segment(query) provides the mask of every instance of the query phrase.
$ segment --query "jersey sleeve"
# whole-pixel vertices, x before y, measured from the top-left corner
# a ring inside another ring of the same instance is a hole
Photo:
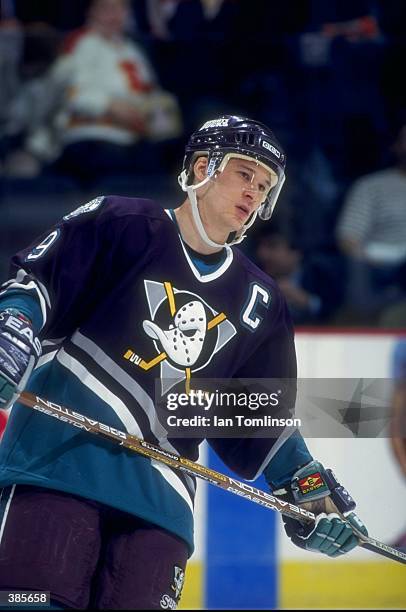
[[[250,393],[258,386],[258,391],[264,391],[263,385],[276,384],[278,380],[284,389],[283,398],[275,414],[278,418],[291,417],[294,412],[297,388],[297,371],[295,347],[292,321],[285,300],[279,295],[277,312],[270,326],[270,332],[261,344],[234,375],[234,379],[250,379],[249,388]],[[259,433],[241,438],[215,438],[208,440],[211,446],[229,468],[247,480],[255,480],[263,471],[285,442],[292,434],[297,433],[297,428],[291,427],[279,428],[277,437],[274,429],[269,433],[264,429],[264,437],[259,437]],[[269,380],[266,384],[264,379]]]
[[[125,261],[136,261],[136,250],[141,253],[147,239],[142,217],[139,223],[134,223],[134,216],[120,214],[121,208],[114,198],[100,197],[82,206],[66,216],[49,231],[42,236],[29,247],[16,254],[12,259],[9,280],[3,284],[0,294],[0,299],[9,305],[15,300],[27,304],[33,299],[40,309],[41,315],[40,327],[42,336],[52,338],[61,338],[69,334],[80,325],[95,304],[112,289],[119,273],[125,265],[130,265]],[[127,245],[133,252],[126,252]]]
[[[313,457],[309,451],[306,444],[299,431],[297,430],[288,437],[284,439],[283,443],[279,448],[263,471],[266,480],[273,490],[290,481],[295,472],[300,468],[313,460]]]

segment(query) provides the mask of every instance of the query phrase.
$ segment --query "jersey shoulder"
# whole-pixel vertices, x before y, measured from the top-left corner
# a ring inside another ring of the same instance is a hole
[[[245,271],[248,278],[248,282],[257,282],[265,286],[272,291],[273,294],[281,295],[280,290],[275,280],[261,269],[239,249],[234,247],[234,257],[236,261]]]
[[[128,218],[140,221],[142,219],[154,219],[159,220],[165,223],[170,223],[170,219],[160,204],[151,199],[127,197],[113,195],[101,195],[80,206],[63,217],[63,221],[68,222],[73,221],[79,223],[91,218],[96,219],[99,224],[125,218]]]
[[[151,199],[119,196],[115,195],[108,195],[103,196],[104,200],[103,208],[106,214],[108,214],[113,217],[121,217],[125,216],[136,217],[141,217],[160,220],[164,222],[171,222],[163,207],[157,202]]]

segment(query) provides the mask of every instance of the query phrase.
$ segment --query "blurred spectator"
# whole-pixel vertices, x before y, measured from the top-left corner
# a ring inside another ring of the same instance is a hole
[[[0,23],[0,80],[1,84],[0,93],[0,120],[2,124],[6,117],[8,105],[16,93],[18,86],[18,68],[22,53],[23,41],[23,33],[20,24],[13,14],[12,7],[8,7],[11,12],[7,13],[7,2],[2,8],[2,13]]]
[[[8,63],[8,72],[12,71],[14,75],[14,86],[5,97],[8,101],[2,111],[2,139],[4,159],[4,172],[6,176],[13,176],[26,177],[36,176],[41,170],[41,162],[29,151],[32,138],[36,139],[52,115],[54,104],[54,99],[50,88],[45,87],[45,76],[56,56],[59,40],[58,33],[51,27],[41,22],[24,25],[16,21],[17,27],[14,31],[19,33],[21,39],[19,52],[14,67],[12,65],[9,46],[2,59]],[[2,94],[4,95],[10,80],[8,80]],[[49,157],[53,154],[51,149],[46,152]]]
[[[186,131],[194,129],[194,125],[204,122],[211,114],[243,112],[238,96],[233,95],[235,87],[241,80],[243,67],[239,59],[240,45],[236,44],[234,35],[242,4],[241,0],[222,0],[211,2],[199,0],[138,0],[133,6],[137,22],[153,41],[152,50],[159,66],[160,78],[166,88],[177,92],[182,108]],[[245,37],[250,36],[249,27],[245,32]],[[143,19],[140,13],[144,4]]]
[[[370,3],[361,1],[348,3],[336,2],[314,2],[308,26],[308,31],[301,34],[299,42],[302,61],[304,65],[316,67],[326,65],[330,60],[331,45],[335,39],[341,38],[349,42],[360,42],[380,39],[379,25],[371,7]]]
[[[86,185],[106,175],[160,170],[160,164],[169,163],[170,157],[162,159],[166,152],[165,144],[179,136],[181,131],[181,121],[176,100],[172,95],[160,89],[153,71],[146,57],[138,46],[126,37],[125,30],[129,17],[127,0],[93,0],[90,5],[85,27],[73,32],[66,38],[61,56],[57,59],[42,82],[42,91],[46,112],[43,123],[30,132],[26,145],[28,150],[45,163],[55,162],[50,168],[72,176]]]
[[[189,39],[193,40],[210,31],[211,27],[208,22],[215,23],[220,13],[227,12],[227,17],[232,19],[227,23],[222,25],[226,27],[222,32],[223,38],[227,37],[229,30],[233,25],[234,15],[239,9],[240,0],[213,0],[146,0],[142,2],[137,2],[134,8],[138,21],[141,14],[144,27],[155,39],[166,40],[174,39],[181,40]],[[232,12],[230,16],[228,11],[231,5]]]
[[[397,161],[395,166],[363,177],[356,181],[349,192],[338,220],[337,233],[339,244],[348,261],[348,291],[347,302],[365,314],[379,314],[382,308],[402,299],[405,292],[402,278],[405,269],[406,255],[406,123],[398,133],[393,149]]]
[[[257,239],[256,259],[261,268],[276,280],[286,298],[293,320],[297,324],[324,322],[331,316],[339,301],[339,283],[335,282],[334,276],[338,273],[328,256],[313,254],[304,258],[302,253],[291,245],[287,237],[277,232],[262,233]]]
[[[14,0],[3,0],[1,4],[0,31],[0,138],[1,159],[4,163],[4,173],[9,174],[15,168],[24,172],[22,157],[17,154],[15,160],[8,154],[21,145],[23,133],[36,124],[38,114],[37,95],[38,83],[46,69],[55,58],[56,50],[56,32],[54,28],[38,19],[26,24],[20,20],[16,10],[16,4]],[[30,166],[27,173],[38,172],[38,165],[35,161],[32,169],[32,160],[28,159]]]
[[[311,5],[311,16],[306,30],[297,37],[297,52],[298,68],[292,84],[291,100],[296,100],[298,116],[301,120],[299,127],[302,134],[302,140],[313,141],[327,159],[339,191],[346,189],[355,178],[379,168],[382,138],[387,127],[380,77],[384,51],[384,41],[376,14],[376,3],[369,0],[357,0],[350,2],[312,0]],[[299,96],[298,85],[301,81],[301,91]],[[314,181],[317,190],[317,177]]]

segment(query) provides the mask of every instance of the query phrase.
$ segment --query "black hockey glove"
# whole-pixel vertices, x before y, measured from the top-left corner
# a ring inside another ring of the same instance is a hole
[[[13,403],[24,388],[29,377],[41,353],[41,345],[33,330],[30,320],[16,309],[7,309],[0,312],[0,408],[6,409]]]
[[[282,515],[285,531],[294,544],[300,547],[311,551],[323,553],[331,557],[335,557],[345,554],[358,545],[359,541],[351,527],[351,525],[364,534],[368,535],[367,530],[362,522],[353,511],[357,504],[343,486],[339,484],[331,470],[325,469],[319,461],[312,461],[293,474],[291,481],[273,492],[276,496],[296,505],[302,505],[317,516],[316,522],[311,525],[306,525],[294,519]]]

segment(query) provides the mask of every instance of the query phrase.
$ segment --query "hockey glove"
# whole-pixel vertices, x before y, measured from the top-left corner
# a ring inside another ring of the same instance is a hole
[[[331,557],[335,557],[345,554],[358,545],[359,541],[351,526],[352,526],[365,535],[369,535],[360,518],[353,512],[356,506],[355,502],[343,486],[339,484],[331,470],[325,469],[318,461],[312,461],[295,472],[290,482],[285,484],[281,489],[272,491],[276,496],[296,505],[302,505],[316,515],[316,522],[310,525],[304,524],[289,517],[282,516],[286,533],[293,543],[302,548],[312,551],[323,553]]]
[[[33,330],[30,320],[16,309],[7,309],[0,312],[0,408],[6,409],[13,403],[24,388],[29,377],[41,353],[41,345]]]

